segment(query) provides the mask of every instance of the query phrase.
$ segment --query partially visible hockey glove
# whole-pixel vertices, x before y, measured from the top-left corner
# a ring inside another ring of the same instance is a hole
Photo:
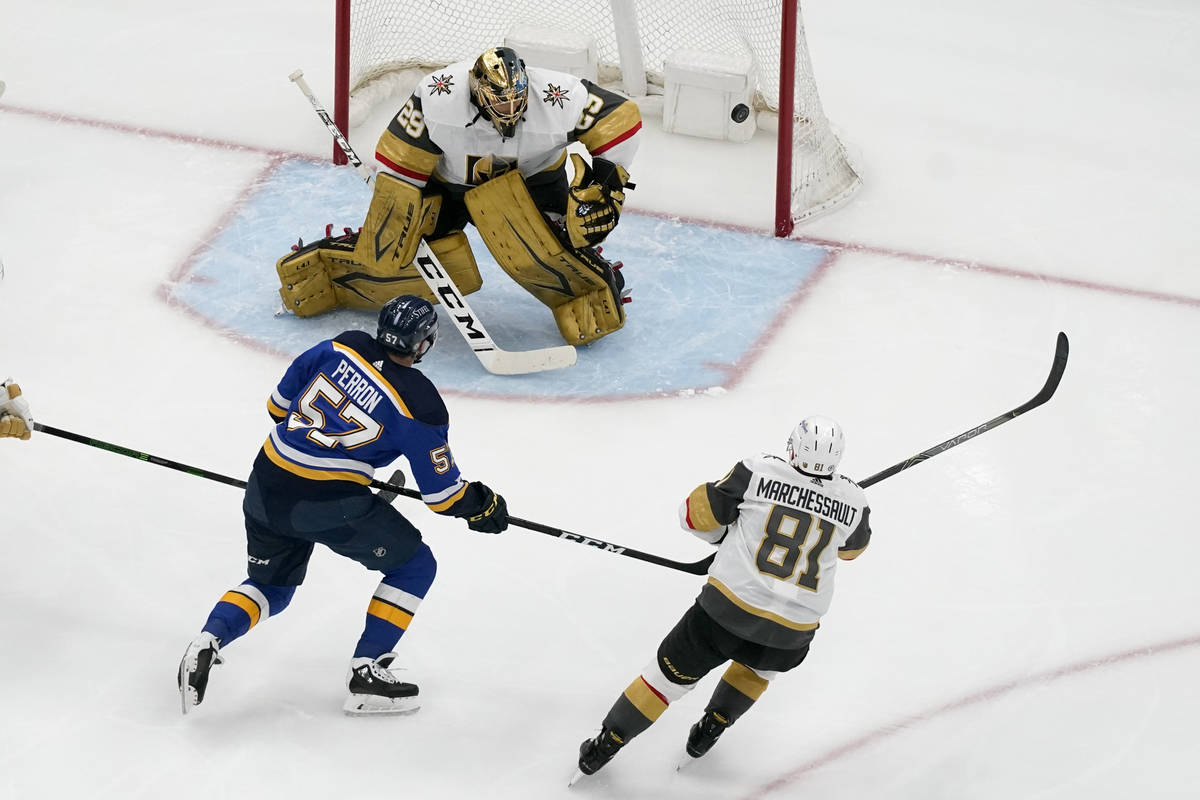
[[[482,483],[475,482],[483,494],[484,498],[482,510],[476,514],[466,517],[468,526],[473,531],[493,534],[497,534],[505,530],[508,526],[508,516],[506,502],[504,498]]]
[[[30,440],[34,424],[28,401],[23,397],[21,388],[18,384],[9,379],[4,381],[0,390],[0,438],[18,438],[24,440]]]
[[[578,153],[571,153],[574,175],[568,194],[566,221],[567,232],[572,246],[577,249],[598,244],[604,240],[617,224],[624,201],[626,188],[632,189],[636,186],[629,182],[629,174],[626,169],[603,158],[595,157],[590,167]]]

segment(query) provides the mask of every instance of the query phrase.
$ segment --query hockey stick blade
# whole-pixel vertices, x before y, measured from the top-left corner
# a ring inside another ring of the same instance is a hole
[[[405,485],[406,481],[405,473],[400,469],[396,469],[388,479],[387,484],[387,488],[381,489],[377,492],[377,496],[386,503],[393,504],[396,499]]]
[[[561,346],[529,351],[508,351],[497,348],[486,352],[475,351],[477,356],[487,372],[498,375],[519,375],[560,369],[572,366],[577,362],[577,353],[574,347],[563,345]]]

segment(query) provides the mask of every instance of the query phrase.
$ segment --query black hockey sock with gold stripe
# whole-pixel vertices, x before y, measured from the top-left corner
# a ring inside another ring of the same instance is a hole
[[[603,721],[603,726],[617,733],[622,740],[628,741],[644,731],[659,718],[671,703],[687,694],[695,684],[695,680],[685,683],[678,683],[668,679],[656,660],[647,666],[643,673],[634,679],[614,704]]]
[[[705,711],[715,713],[726,725],[731,725],[752,706],[769,685],[769,681],[744,665],[735,662],[728,667],[714,691]]]

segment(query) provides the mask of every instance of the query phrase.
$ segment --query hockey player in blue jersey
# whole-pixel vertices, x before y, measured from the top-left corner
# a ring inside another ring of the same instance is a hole
[[[349,714],[407,713],[418,709],[418,687],[399,680],[392,668],[395,648],[435,577],[436,560],[417,529],[399,512],[368,489],[375,470],[405,456],[426,505],[437,513],[465,518],[471,530],[497,534],[507,527],[506,501],[483,483],[464,481],[448,446],[448,411],[435,386],[414,366],[432,349],[437,335],[437,314],[428,300],[405,294],[388,302],[380,311],[377,335],[349,330],[308,350],[293,361],[268,401],[268,411],[277,422],[255,460],[243,501],[247,539],[248,579],[222,595],[179,665],[178,680],[184,714],[203,701],[211,667],[223,662],[222,650],[263,620],[283,612],[303,579],[315,543],[384,574],[367,607],[365,627],[354,652],[347,680],[350,694],[343,709]]]

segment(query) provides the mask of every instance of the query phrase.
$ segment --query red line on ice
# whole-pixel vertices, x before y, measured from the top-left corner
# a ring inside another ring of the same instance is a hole
[[[743,796],[743,800],[756,800],[790,786],[808,774],[888,738],[932,719],[969,707],[996,700],[1015,691],[1053,682],[1065,678],[1149,657],[1164,655],[1200,645],[1200,636],[1193,636],[1089,659],[989,687],[959,698],[925,712],[918,712],[898,721],[879,727],[857,739],[842,744],[806,762]]]

